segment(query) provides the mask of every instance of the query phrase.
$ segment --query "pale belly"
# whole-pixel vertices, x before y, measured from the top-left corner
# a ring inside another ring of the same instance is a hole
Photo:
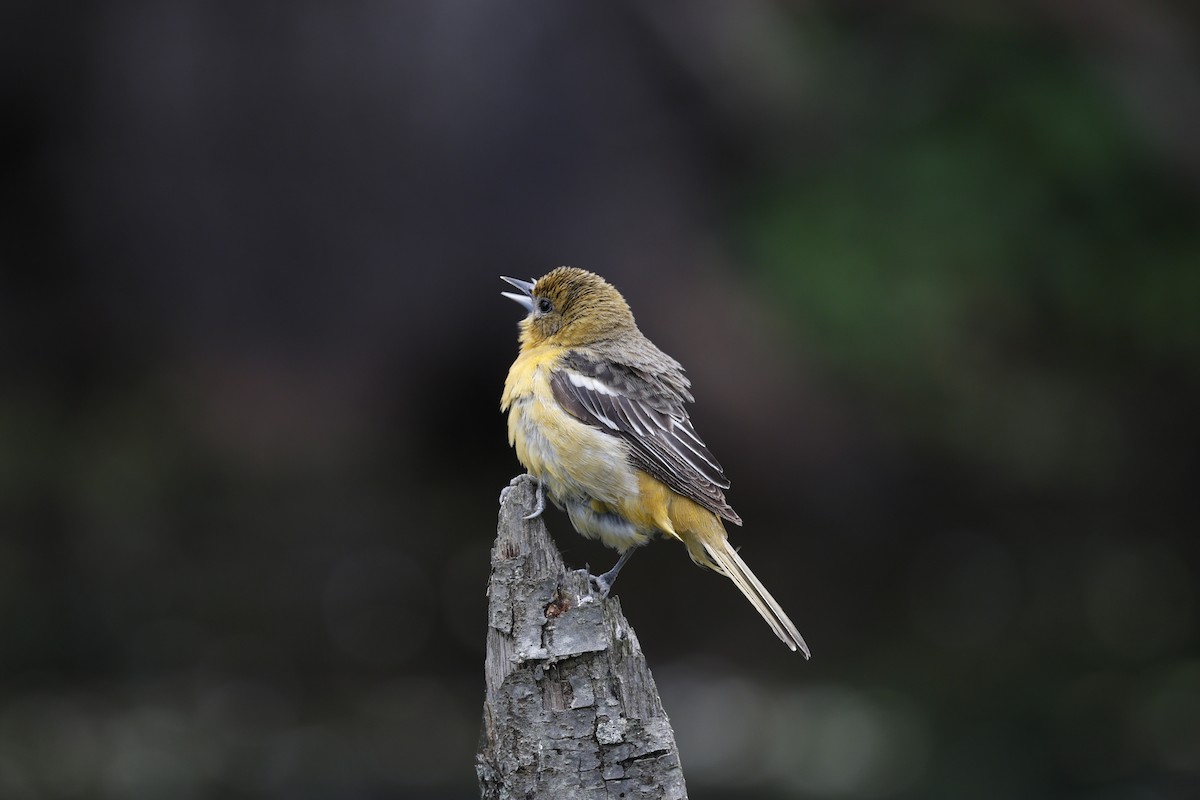
[[[639,496],[639,484],[628,457],[628,447],[622,440],[573,419],[560,410],[543,408],[533,393],[514,400],[509,412],[509,433],[520,461],[533,476],[543,483],[550,501],[567,513],[577,531],[588,538],[598,538],[605,544],[620,551],[645,543],[655,531],[639,529],[619,513],[618,508]]]

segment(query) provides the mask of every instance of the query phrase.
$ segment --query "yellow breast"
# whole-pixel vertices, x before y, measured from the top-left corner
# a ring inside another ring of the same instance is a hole
[[[532,475],[544,482],[552,499],[561,504],[571,498],[592,498],[606,503],[619,504],[639,494],[639,482],[629,462],[628,445],[619,438],[582,423],[563,410],[554,398],[549,378],[559,353],[548,348],[530,348],[522,353],[510,369],[502,398],[502,409],[508,409],[508,434],[520,461]]]

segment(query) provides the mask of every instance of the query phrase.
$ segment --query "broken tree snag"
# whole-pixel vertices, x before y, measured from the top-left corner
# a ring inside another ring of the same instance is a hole
[[[492,550],[486,657],[486,693],[477,770],[483,799],[511,798],[557,800],[565,798],[684,799],[686,791],[674,737],[635,633],[623,616],[617,598],[603,600],[593,597],[583,572],[568,572],[541,519],[523,519],[535,507],[532,481],[517,481],[502,497],[497,539]]]

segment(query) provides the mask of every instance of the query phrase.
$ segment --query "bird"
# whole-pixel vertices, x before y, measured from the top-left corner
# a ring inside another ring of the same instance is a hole
[[[516,478],[536,481],[534,518],[544,511],[547,499],[566,514],[578,533],[615,549],[620,555],[612,570],[589,579],[601,597],[607,597],[618,574],[638,547],[659,536],[683,542],[693,562],[728,577],[790,649],[810,658],[810,650],[793,622],[729,543],[724,523],[743,524],[723,493],[730,485],[723,469],[693,427],[686,405],[695,401],[682,365],[653,344],[638,328],[629,305],[616,288],[594,272],[563,265],[532,281],[500,276],[517,291],[500,293],[524,307],[526,315],[519,323],[519,352],[506,377],[500,410],[507,413],[508,438],[527,474]]]

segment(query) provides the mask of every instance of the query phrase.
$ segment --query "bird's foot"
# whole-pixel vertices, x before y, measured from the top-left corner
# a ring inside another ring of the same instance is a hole
[[[623,552],[613,568],[601,575],[591,575],[588,570],[584,570],[590,587],[594,593],[602,599],[606,599],[609,595],[619,573],[635,549],[630,548]]]
[[[607,599],[612,587],[612,583],[607,580],[607,574],[598,576],[593,575],[588,572],[586,576],[588,581],[589,587],[593,595],[601,599]]]
[[[611,588],[611,584],[604,580],[604,576],[593,575],[588,566],[573,571],[579,575],[585,580],[589,597],[595,599],[603,600],[607,598]]]
[[[501,491],[499,497],[499,501],[502,505],[511,490],[527,480],[534,480],[532,476],[527,473],[523,473],[512,478],[508,484]]]
[[[527,472],[511,479],[508,485],[501,490],[499,500],[502,505],[509,492],[514,488],[527,481],[532,481],[535,486],[535,509],[529,514],[525,515],[524,519],[534,519],[541,515],[545,509],[546,504],[544,483]]]

